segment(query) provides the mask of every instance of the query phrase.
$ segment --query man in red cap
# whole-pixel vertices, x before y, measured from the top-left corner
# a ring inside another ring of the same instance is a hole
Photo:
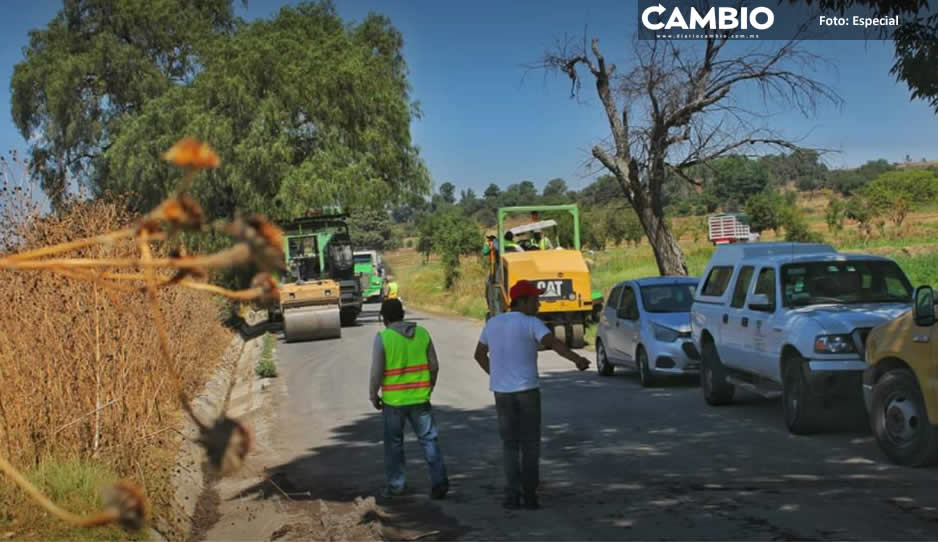
[[[492,317],[487,323],[479,339],[474,356],[479,365],[490,377],[490,389],[494,393],[500,436],[503,441],[504,465],[506,480],[504,508],[520,509],[522,493],[525,508],[539,509],[538,498],[541,413],[537,366],[538,345],[549,348],[574,363],[581,372],[591,365],[588,359],[575,353],[555,337],[537,315],[540,303],[539,296],[544,292],[530,281],[520,280],[510,289],[511,311]]]

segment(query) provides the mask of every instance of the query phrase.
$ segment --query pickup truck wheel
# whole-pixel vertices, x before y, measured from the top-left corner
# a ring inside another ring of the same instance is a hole
[[[906,369],[897,369],[888,372],[877,382],[873,390],[871,413],[870,417],[872,429],[881,449],[893,462],[901,465],[914,467],[930,465],[938,461],[938,428],[934,427],[929,419],[922,394],[914,375]]]
[[[611,376],[614,372],[614,366],[609,363],[606,351],[602,341],[597,340],[596,352],[597,364],[597,370],[600,376]]]
[[[727,371],[720,360],[715,345],[708,340],[703,346],[701,356],[701,386],[705,400],[710,405],[716,406],[728,404],[732,401],[735,389],[733,385],[726,382]]]
[[[811,433],[814,429],[814,420],[812,419],[815,402],[811,398],[807,382],[804,376],[801,359],[793,359],[786,363],[783,379],[783,392],[784,412],[786,425],[791,433],[801,435]]]
[[[643,347],[639,347],[637,351],[637,359],[639,371],[639,377],[641,385],[646,388],[654,386],[655,382],[655,376],[650,370],[648,362],[647,354]]]

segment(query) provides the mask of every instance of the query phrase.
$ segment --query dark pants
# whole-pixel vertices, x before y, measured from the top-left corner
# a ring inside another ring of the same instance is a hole
[[[541,428],[541,413],[540,394],[538,389],[520,392],[504,393],[494,392],[500,435],[503,442],[504,465],[506,481],[505,495],[516,496],[522,493],[531,496],[535,495],[539,484],[539,463]]]
[[[392,491],[402,491],[406,485],[404,447],[404,422],[408,420],[423,450],[433,487],[448,487],[448,479],[442,454],[438,442],[438,431],[433,417],[430,402],[413,405],[398,407],[383,404],[384,430],[384,446],[387,487]]]

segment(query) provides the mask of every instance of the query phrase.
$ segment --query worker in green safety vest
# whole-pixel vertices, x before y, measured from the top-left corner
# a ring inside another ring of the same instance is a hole
[[[407,488],[404,466],[403,434],[405,421],[409,422],[424,452],[432,483],[430,497],[441,500],[448,492],[449,484],[444,461],[438,442],[438,433],[430,403],[431,394],[436,384],[439,368],[437,356],[428,331],[414,322],[404,322],[404,309],[399,299],[387,299],[382,304],[380,313],[386,328],[376,335],[373,348],[370,382],[370,399],[375,408],[384,412],[384,454],[387,485],[382,495],[388,497],[406,494]]]
[[[507,231],[504,235],[504,248],[505,252],[517,251],[515,252],[525,251],[518,244],[513,241],[514,235],[512,231]]]
[[[543,236],[542,231],[535,231],[533,236],[534,244],[539,250],[548,250],[553,248],[552,244],[550,240],[547,236]]]

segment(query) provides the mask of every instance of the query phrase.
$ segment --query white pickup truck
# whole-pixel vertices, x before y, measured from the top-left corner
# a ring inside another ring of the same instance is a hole
[[[808,433],[816,427],[817,410],[840,398],[861,399],[865,341],[870,329],[911,309],[913,289],[907,277],[893,260],[876,256],[838,253],[830,245],[799,243],[743,243],[718,246],[705,270],[691,310],[691,334],[701,353],[701,383],[706,401],[713,406],[731,402],[737,386],[769,397],[783,395],[786,425],[792,433]]]

